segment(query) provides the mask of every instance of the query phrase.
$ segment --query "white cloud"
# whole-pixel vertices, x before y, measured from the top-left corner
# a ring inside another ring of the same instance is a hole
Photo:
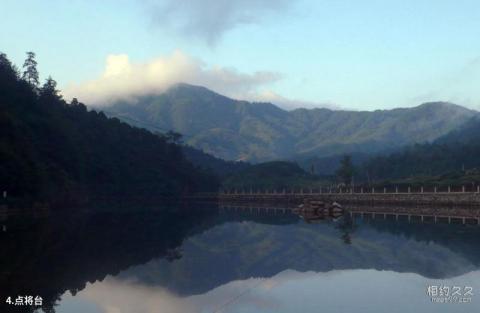
[[[76,97],[81,101],[93,105],[105,105],[120,99],[134,99],[139,96],[162,93],[172,85],[180,82],[204,86],[217,92],[232,97],[241,98],[247,95],[253,95],[258,93],[261,87],[272,83],[280,79],[281,75],[275,72],[261,71],[250,74],[240,72],[235,69],[215,66],[207,66],[204,62],[191,57],[180,51],[175,51],[170,55],[158,57],[146,63],[132,63],[127,54],[109,55],[106,60],[105,69],[100,77],[83,83],[71,85],[66,87],[63,94],[66,99]]]
[[[153,16],[154,22],[163,28],[167,27],[188,36],[198,38],[204,40],[210,44],[216,43],[221,37],[223,33],[240,25],[260,23],[264,19],[271,13],[280,13],[286,11],[292,1],[284,0],[217,0],[213,1],[195,0],[152,0],[148,2],[148,10]]]

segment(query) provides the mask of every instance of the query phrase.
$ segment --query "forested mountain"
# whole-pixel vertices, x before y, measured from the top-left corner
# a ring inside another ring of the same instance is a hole
[[[10,198],[28,198],[38,201],[69,203],[86,200],[91,197],[102,196],[127,196],[140,198],[179,195],[183,193],[199,190],[215,190],[218,186],[217,180],[206,172],[195,167],[185,159],[181,147],[175,144],[169,136],[154,134],[147,130],[133,127],[115,118],[108,118],[102,113],[90,111],[75,99],[70,103],[63,100],[58,93],[55,81],[49,78],[43,86],[39,87],[35,57],[32,52],[25,63],[22,78],[4,54],[0,54],[0,189],[8,192]]]
[[[217,178],[222,179],[239,172],[250,167],[250,164],[246,162],[228,161],[215,157],[200,150],[187,145],[181,145],[182,151],[188,161],[194,165],[210,173],[214,174]]]
[[[281,191],[287,189],[314,188],[326,183],[327,179],[312,174],[305,171],[296,163],[281,161],[273,161],[252,165],[227,177],[222,183],[222,187],[227,190],[235,189],[249,191],[249,187],[253,190],[274,190]]]
[[[340,162],[345,155],[346,154],[335,154],[337,155],[325,156],[313,156],[297,157],[295,160],[302,168],[311,172],[318,175],[329,176],[334,175],[339,166],[340,166]],[[351,158],[354,165],[359,166],[376,155],[376,154],[373,155],[367,151],[368,152],[353,152],[348,154]],[[389,150],[384,150],[381,154],[387,154]],[[397,148],[390,152],[396,151],[401,148]]]
[[[262,161],[283,158],[303,158],[311,156],[322,157],[354,152],[361,153],[371,153],[391,150],[408,144],[431,141],[455,129],[478,113],[451,103],[440,102],[423,104],[417,107],[368,112],[354,111],[338,111],[327,109],[298,109],[291,111],[285,111],[270,103],[252,103],[228,98],[201,87],[184,84],[177,84],[161,94],[142,97],[133,102],[121,101],[102,108],[106,114],[120,117],[133,124],[139,121],[139,126],[155,129],[173,130],[183,134],[187,143],[208,153],[229,160],[241,160]]]
[[[360,169],[363,176],[367,175],[374,180],[395,179],[418,176],[431,176],[449,174],[443,177],[429,177],[438,181],[447,179],[452,180],[461,180],[466,179],[470,182],[480,179],[480,160],[478,156],[480,155],[480,118],[474,117],[457,130],[451,132],[428,144],[418,144],[407,147],[395,153],[390,154],[386,156],[379,156],[371,159],[364,163]]]

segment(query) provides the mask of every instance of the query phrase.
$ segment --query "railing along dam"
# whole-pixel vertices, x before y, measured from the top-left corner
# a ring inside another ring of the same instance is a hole
[[[423,205],[464,207],[465,206],[480,207],[480,186],[471,186],[468,188],[463,186],[455,188],[448,187],[443,190],[435,187],[427,190],[422,187],[415,189],[409,187],[403,191],[398,188],[370,188],[368,189],[360,188],[344,190],[323,190],[319,189],[284,190],[280,191],[274,190],[264,190],[260,191],[246,190],[235,190],[221,191],[217,193],[197,194],[191,198],[202,200],[214,200],[223,203],[258,203],[296,205],[303,203],[305,199],[313,199],[328,202],[337,202],[343,205],[350,204],[354,204],[374,206],[381,205],[408,205],[419,206]]]

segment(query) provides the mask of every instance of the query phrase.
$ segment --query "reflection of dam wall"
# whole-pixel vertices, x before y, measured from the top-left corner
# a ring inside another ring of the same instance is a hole
[[[354,205],[347,205],[344,207],[350,216],[355,218],[382,219],[393,219],[399,221],[417,222],[426,223],[444,223],[471,224],[480,225],[480,208],[460,207],[413,206],[398,206],[386,205],[382,206]],[[264,204],[231,204],[225,203],[220,206],[220,212],[245,215],[268,215],[272,216],[287,215],[295,215],[292,206],[271,206]]]
[[[219,213],[222,214],[238,215],[249,216],[272,216],[270,217],[279,216],[297,216],[293,211],[293,207],[275,207],[258,205],[252,204],[254,205],[221,205],[219,208]]]
[[[414,205],[418,206],[425,205],[467,207],[480,207],[480,193],[474,192],[455,192],[450,193],[446,192],[444,193],[222,193],[218,195],[218,200],[222,203],[273,203],[294,205],[298,205],[308,198],[328,202],[336,201],[343,205],[348,204],[359,204],[375,206],[378,205]]]
[[[451,212],[442,210],[404,211],[398,211],[389,209],[391,210],[351,210],[349,213],[352,218],[371,219],[378,219],[402,221],[421,223],[445,223],[452,224],[450,223],[461,224],[480,225],[480,219],[479,215],[474,216],[470,215],[462,214],[462,212],[455,211]]]
[[[473,218],[477,219],[480,218],[480,207],[451,206],[431,205],[421,205],[417,206],[411,205],[376,205],[374,206],[354,204],[346,205],[347,210],[354,213],[369,213],[380,216],[385,214],[390,215],[405,215],[428,216],[466,218]]]

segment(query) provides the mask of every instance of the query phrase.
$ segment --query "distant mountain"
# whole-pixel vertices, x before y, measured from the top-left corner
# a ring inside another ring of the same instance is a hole
[[[132,103],[121,101],[103,109],[108,114],[117,116],[133,124],[151,129],[174,130],[183,134],[187,143],[206,152],[227,160],[238,160],[261,161],[283,158],[316,156],[322,157],[354,152],[370,153],[384,151],[412,143],[431,141],[455,129],[478,112],[453,104],[444,102],[426,103],[414,108],[402,108],[390,110],[364,111],[348,111],[324,109],[298,109],[291,111],[285,111],[270,103],[256,103],[234,100],[202,87],[183,84],[178,84],[159,95],[145,96]]]

